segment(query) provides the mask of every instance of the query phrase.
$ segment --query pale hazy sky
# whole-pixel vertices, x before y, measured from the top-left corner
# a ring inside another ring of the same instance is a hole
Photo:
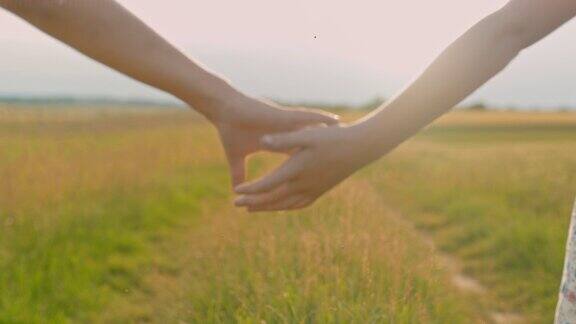
[[[427,65],[442,49],[476,21],[504,4],[506,0],[365,0],[347,1],[325,0],[246,0],[242,1],[208,0],[121,0],[121,2],[184,51],[228,78],[237,86],[253,94],[294,101],[315,101],[361,103],[377,95],[390,97]],[[18,94],[168,98],[161,94],[118,75],[86,59],[45,36],[7,13],[0,11],[0,94]],[[576,22],[571,22],[541,43],[528,50],[508,69],[468,101],[484,101],[504,106],[551,107],[576,105]]]

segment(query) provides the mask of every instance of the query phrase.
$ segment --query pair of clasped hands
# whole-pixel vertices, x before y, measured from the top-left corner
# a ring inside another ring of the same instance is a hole
[[[237,207],[244,207],[251,212],[293,210],[308,206],[363,165],[376,158],[367,153],[367,146],[361,142],[363,129],[362,122],[351,125],[340,124],[338,116],[318,110],[286,108],[267,102],[255,99],[237,92],[229,98],[214,104],[207,111],[216,112],[205,116],[217,127],[229,164],[233,186],[237,197],[234,202]],[[288,154],[288,158],[284,163],[261,178],[246,183],[246,159],[249,155],[259,151],[265,151]]]

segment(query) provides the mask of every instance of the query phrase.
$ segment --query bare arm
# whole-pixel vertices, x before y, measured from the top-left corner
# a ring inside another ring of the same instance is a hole
[[[208,71],[179,51],[114,0],[0,0],[0,5],[32,24],[41,30],[90,57],[130,77],[176,96],[206,116],[218,128],[230,165],[234,183],[241,183],[244,178],[244,162],[247,155],[260,149],[259,138],[266,133],[292,130],[321,123],[332,124],[336,122],[335,116],[316,112],[300,110],[287,110],[270,103],[251,98],[234,89],[228,82]]]
[[[375,139],[384,140],[384,151],[390,150],[389,146],[399,143],[456,105],[501,71],[524,49],[539,41],[576,15],[576,1],[570,0],[512,0],[503,8],[482,20],[452,44],[428,67],[426,71],[397,96],[365,120],[369,124],[373,125]],[[389,130],[382,130],[385,126]]]
[[[41,30],[90,57],[112,68],[137,80],[174,95],[198,109],[205,114],[210,115],[211,111],[205,111],[204,101],[215,97],[232,94],[233,90],[227,83],[188,58],[114,0],[70,0],[66,1],[50,0],[0,0],[0,5],[16,14]]]
[[[237,187],[237,192],[243,194],[236,203],[253,211],[294,209],[306,206],[360,168],[387,153],[464,99],[507,66],[522,50],[540,40],[576,15],[576,0],[511,0],[506,6],[479,22],[453,43],[414,81],[394,98],[379,109],[362,120],[347,127],[334,127],[306,130],[280,135],[264,137],[263,141],[269,150],[283,150],[299,148],[286,163],[274,172],[257,181]]]

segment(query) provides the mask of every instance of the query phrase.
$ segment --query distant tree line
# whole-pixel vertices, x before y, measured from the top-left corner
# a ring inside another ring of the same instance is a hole
[[[76,106],[80,105],[99,106],[120,106],[161,107],[177,107],[184,106],[173,102],[156,100],[136,99],[126,99],[104,98],[94,97],[96,98],[82,98],[66,96],[51,96],[47,97],[35,96],[15,96],[8,95],[4,96],[0,96],[0,103],[12,105],[21,105],[66,106]]]

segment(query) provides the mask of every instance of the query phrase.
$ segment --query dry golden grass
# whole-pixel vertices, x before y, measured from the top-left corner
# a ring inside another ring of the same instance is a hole
[[[572,112],[519,112],[503,111],[499,112],[493,111],[455,111],[440,118],[436,124],[442,126],[450,126],[454,125],[467,126],[497,126],[501,125],[508,126],[516,125],[520,126],[541,125],[551,124],[554,125],[576,125],[576,113]]]
[[[174,110],[29,109],[1,107],[0,113],[0,322],[138,322],[259,323],[330,322],[459,323],[482,322],[488,306],[504,310],[520,310],[533,322],[549,321],[555,300],[567,222],[575,181],[576,113],[454,112],[378,164],[352,179],[311,209],[299,212],[253,216],[233,209],[224,159],[214,130],[194,113]],[[395,208],[431,233],[442,248],[463,258],[466,271],[477,277],[491,290],[486,304],[455,291],[434,254],[413,228],[398,220]],[[259,156],[251,172],[259,174],[279,159]]]
[[[218,147],[213,131],[194,114],[184,112],[151,110],[141,114],[133,111],[106,110],[101,112],[84,109],[71,113],[67,111],[38,111],[30,109],[13,110],[0,117],[0,149],[3,153],[0,159],[0,176],[2,180],[0,187],[0,202],[5,212],[14,212],[21,208],[36,207],[41,208],[48,203],[56,203],[73,195],[80,195],[122,186],[132,187],[149,182],[178,168],[195,166],[215,159],[221,153],[211,147]],[[205,142],[207,146],[198,146],[197,142]]]
[[[484,323],[481,305],[464,304],[459,298],[467,299],[452,288],[434,253],[406,223],[398,221],[369,183],[362,181],[353,181],[339,189],[319,205],[307,211],[254,216],[226,208],[216,212],[210,208],[205,209],[206,221],[189,233],[186,247],[171,253],[180,262],[177,278],[155,274],[151,277],[158,295],[166,298],[153,301],[147,313],[137,313],[144,318],[153,322],[176,321],[200,323],[226,323],[232,320],[242,323],[268,322],[293,323],[324,322],[339,323],[373,323],[386,322],[409,323]],[[173,289],[166,295],[166,285]]]

